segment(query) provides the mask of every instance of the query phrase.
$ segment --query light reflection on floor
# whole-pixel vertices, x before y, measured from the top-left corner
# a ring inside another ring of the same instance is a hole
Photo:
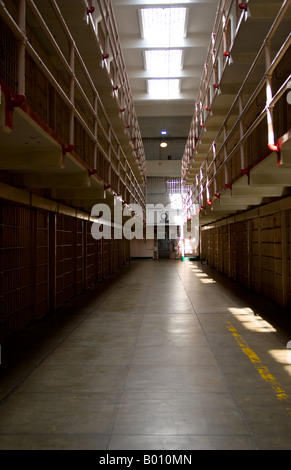
[[[243,327],[250,331],[263,333],[268,334],[276,332],[276,329],[268,322],[255,312],[252,308],[248,307],[241,308],[233,307],[229,307],[228,309],[231,314],[234,315],[237,320],[239,320]],[[291,376],[291,339],[286,345],[284,349],[269,350],[268,353],[275,361],[284,365],[284,369],[286,373]],[[199,278],[202,283],[207,284],[216,283],[216,281],[210,277],[207,273],[200,269],[196,265],[195,267],[191,261],[187,263],[192,265],[192,272]]]

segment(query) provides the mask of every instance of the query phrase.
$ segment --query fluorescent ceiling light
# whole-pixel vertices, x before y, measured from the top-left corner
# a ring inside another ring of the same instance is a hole
[[[148,82],[148,92],[151,98],[160,99],[174,99],[178,97],[180,90],[180,79],[149,79]]]
[[[162,46],[170,47],[175,45],[175,43],[185,37],[186,23],[186,15],[187,9],[182,7],[172,8],[149,8],[141,9],[142,37],[147,40],[153,41]]]
[[[174,77],[179,75],[181,71],[182,67],[182,50],[174,49],[163,49],[161,50],[151,50],[145,51],[145,65],[147,70],[152,74],[157,77]]]

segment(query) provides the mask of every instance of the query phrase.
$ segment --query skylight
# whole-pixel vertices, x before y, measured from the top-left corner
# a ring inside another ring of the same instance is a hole
[[[148,82],[148,92],[151,98],[158,99],[177,99],[180,91],[180,79],[149,79]]]
[[[186,35],[186,30],[187,8],[181,7],[158,7],[156,8],[145,8],[140,10],[141,28],[141,35],[151,49],[144,52],[145,62],[145,67],[151,77],[147,82],[147,90],[151,99],[176,99],[179,97],[181,82],[179,78],[182,70],[182,64],[183,52],[180,48]]]
[[[145,61],[146,69],[152,74],[157,77],[176,77],[180,74],[182,66],[182,50],[174,49],[165,49],[161,50],[151,50],[145,51]]]
[[[142,35],[144,39],[154,41],[161,47],[173,47],[177,42],[185,37],[186,19],[186,15],[187,9],[182,7],[172,8],[149,8],[141,9]]]

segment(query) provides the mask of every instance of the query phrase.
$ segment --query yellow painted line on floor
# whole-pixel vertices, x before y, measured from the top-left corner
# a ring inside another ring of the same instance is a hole
[[[255,366],[261,377],[265,382],[270,384],[272,388],[275,392],[276,396],[280,401],[287,400],[289,396],[281,387],[274,376],[270,372],[266,366],[264,366],[261,360],[257,355],[248,345],[242,336],[238,332],[234,326],[230,323],[228,323],[227,326],[228,329],[232,334],[237,343],[246,355]],[[291,417],[291,409],[287,408],[288,413],[289,413]]]

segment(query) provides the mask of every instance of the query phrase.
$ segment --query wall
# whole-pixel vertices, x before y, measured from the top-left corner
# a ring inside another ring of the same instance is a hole
[[[149,258],[153,259],[154,257],[154,240],[148,240],[144,239],[140,240],[134,238],[131,242],[131,257],[134,258]]]
[[[179,161],[172,161],[154,160],[151,160],[147,161],[147,176],[150,177],[155,177],[167,175],[170,178],[176,178],[180,177],[181,169],[181,162]]]
[[[290,277],[291,265],[290,261],[291,217],[291,197],[258,208],[239,215],[201,228],[201,259],[206,260],[211,267],[258,293],[272,300],[282,307],[291,308],[291,288]]]

